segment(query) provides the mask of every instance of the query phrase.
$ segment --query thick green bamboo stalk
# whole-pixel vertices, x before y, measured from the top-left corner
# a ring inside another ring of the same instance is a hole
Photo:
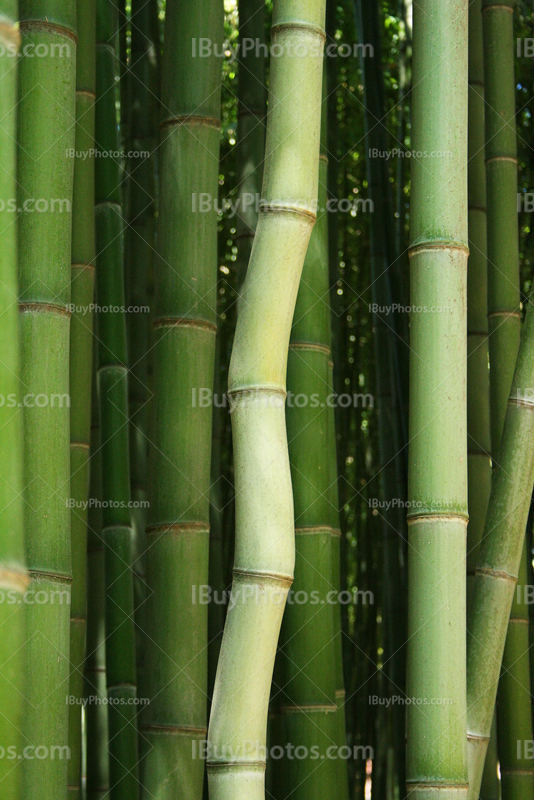
[[[69,731],[69,798],[79,799],[81,790],[81,763],[82,747],[81,702],[84,692],[83,686],[86,628],[87,533],[89,488],[92,366],[94,282],[95,242],[94,207],[94,111],[96,72],[96,6],[94,0],[77,0],[77,18],[78,40],[76,68],[76,124],[74,173],[71,271],[70,382],[71,405],[70,420],[71,478],[71,539],[73,584],[72,589],[70,634]]]
[[[136,682],[135,643],[130,495],[127,350],[125,317],[121,309],[124,305],[123,248],[123,225],[120,188],[121,176],[120,164],[112,154],[120,150],[120,135],[116,112],[116,74],[118,66],[116,57],[117,9],[112,0],[97,0],[97,53],[96,140],[98,149],[104,155],[97,157],[95,181],[97,262],[98,342],[97,379],[101,432],[102,486],[102,534],[104,542],[106,601],[106,671],[108,700],[110,796],[113,800],[131,800],[138,795],[137,765]]]
[[[469,772],[470,798],[478,798],[487,744],[489,739],[501,662],[519,569],[534,477],[534,453],[531,446],[534,434],[533,403],[530,394],[524,391],[534,385],[534,313],[530,299],[507,409],[499,459],[496,465],[480,553],[475,575],[473,592],[469,607],[468,622],[467,673]]]
[[[259,800],[264,797],[265,743],[270,685],[285,600],[292,581],[295,557],[293,504],[284,411],[285,386],[288,346],[299,281],[315,216],[317,196],[325,0],[309,1],[305,10],[293,0],[279,0],[274,3],[271,38],[281,55],[271,60],[270,93],[262,203],[236,330],[229,375],[229,396],[231,400],[236,492],[236,544],[231,604],[228,611],[216,679],[209,730],[208,780],[211,800]]]
[[[19,7],[22,42],[29,52],[40,52],[44,56],[19,59],[18,143],[19,147],[17,207],[23,209],[19,216],[20,321],[22,338],[22,374],[24,437],[25,528],[27,532],[27,558],[32,590],[47,601],[27,606],[27,643],[25,648],[26,712],[23,730],[27,743],[35,747],[58,748],[56,757],[26,760],[23,772],[23,797],[53,800],[67,795],[68,688],[71,573],[70,514],[68,504],[70,476],[69,437],[69,320],[73,165],[69,151],[74,147],[75,123],[76,10],[75,0],[22,0]]]
[[[155,154],[158,114],[156,91],[156,79],[155,46],[152,40],[152,3],[145,0],[134,0],[131,7],[131,50],[128,95],[132,100],[129,116],[129,139],[127,147],[134,154],[129,158],[128,189],[129,201],[128,205],[129,223],[127,230],[126,296],[130,311],[127,318],[128,332],[128,352],[130,368],[129,393],[131,487],[132,500],[137,504],[132,513],[134,530],[135,570],[135,582],[134,586],[136,611],[138,684],[141,690],[143,683],[143,666],[145,647],[142,633],[146,608],[146,581],[144,560],[148,491],[148,416],[149,408],[148,367],[151,317],[148,304],[148,282],[152,278],[155,249],[155,223],[154,206],[155,184]]]
[[[466,706],[465,661],[467,479],[466,404],[467,180],[467,53],[468,3],[463,0],[448,3],[428,0],[414,6],[413,119],[413,149],[429,153],[449,150],[451,157],[413,158],[412,175],[411,246],[411,305],[425,307],[430,311],[411,315],[409,493],[409,567],[407,695],[418,699],[407,708],[407,785],[409,798],[454,800],[467,797]]]
[[[87,655],[85,663],[85,695],[87,702],[85,709],[86,752],[86,800],[102,800],[109,797],[108,716],[107,708],[106,669],[104,543],[102,537],[101,478],[100,431],[96,386],[94,385],[92,403],[90,490],[89,495],[91,502],[88,515],[87,582],[88,591],[87,614]]]
[[[216,320],[217,244],[216,198],[218,193],[221,62],[214,56],[200,56],[200,39],[206,39],[219,48],[222,41],[222,7],[217,0],[171,1],[167,3],[163,75],[160,168],[161,177],[154,331],[154,409],[149,490],[150,508],[147,532],[147,551],[146,682],[149,705],[143,717],[144,758],[142,780],[145,798],[201,800],[204,772],[199,741],[205,740],[207,716],[207,605],[200,593],[208,583],[210,458],[212,406],[199,403],[199,389],[213,390]],[[207,212],[199,205],[200,194],[212,201]]]
[[[295,579],[292,586],[292,600],[302,595],[304,603],[290,602],[285,610],[281,634],[281,654],[284,677],[281,710],[284,721],[285,743],[307,748],[308,756],[301,760],[289,758],[285,769],[286,791],[293,798],[325,798],[337,783],[338,759],[327,759],[326,754],[329,747],[337,745],[336,666],[333,625],[333,605],[339,598],[328,594],[333,591],[332,542],[334,533],[330,503],[329,414],[331,336],[330,329],[327,216],[327,158],[325,150],[326,124],[324,124],[319,168],[318,217],[310,238],[297,297],[288,357],[287,386],[292,398],[302,397],[304,402],[291,402],[287,411],[287,430],[295,515]],[[323,757],[319,765],[310,757],[314,745]],[[325,103],[323,102],[322,122],[326,123]]]
[[[16,25],[18,18],[18,0],[4,0],[0,5],[0,40],[2,48],[0,58],[0,150],[3,168],[0,175],[0,269],[2,276],[0,287],[0,339],[3,345],[0,360],[0,385],[4,400],[0,409],[0,427],[2,434],[0,449],[0,526],[3,534],[0,540],[0,647],[2,654],[0,662],[0,741],[3,747],[15,747],[18,754],[26,743],[22,737],[23,715],[26,706],[25,659],[23,647],[27,639],[25,614],[12,606],[22,604],[29,581],[25,566],[23,489],[23,420],[18,406],[8,405],[6,396],[22,397],[26,392],[21,380],[21,357],[18,304],[19,288],[18,276],[17,227],[7,205],[17,194],[17,87],[18,67],[13,56],[19,51],[20,35]],[[5,758],[0,761],[0,786],[4,797],[20,799],[24,767]]]

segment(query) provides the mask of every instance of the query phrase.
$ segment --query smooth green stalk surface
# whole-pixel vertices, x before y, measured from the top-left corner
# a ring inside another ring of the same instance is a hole
[[[412,159],[411,249],[411,304],[429,308],[428,313],[412,313],[410,323],[410,361],[409,534],[409,563],[407,695],[418,699],[407,708],[407,794],[413,800],[456,800],[467,797],[466,705],[465,658],[467,479],[466,402],[467,187],[467,51],[468,3],[464,0],[443,3],[438,0],[427,0],[414,6],[413,122],[413,146],[416,151],[435,153],[434,157]],[[449,151],[450,157],[440,157],[439,152]]]
[[[132,556],[132,526],[130,504],[129,432],[128,411],[128,381],[125,315],[120,310],[125,304],[123,266],[123,226],[120,185],[121,177],[120,165],[110,152],[118,152],[120,139],[116,110],[116,60],[117,10],[112,0],[99,0],[97,7],[97,54],[96,139],[98,149],[109,154],[96,160],[96,216],[98,333],[97,386],[100,413],[102,480],[102,530],[105,566],[106,668],[108,705],[110,800],[134,800],[138,795],[138,767],[135,640]]]
[[[273,10],[272,42],[278,46],[280,56],[272,59],[265,164],[261,207],[232,352],[228,393],[231,400],[236,492],[236,541],[232,598],[228,611],[215,684],[209,730],[208,779],[211,800],[263,800],[267,717],[271,681],[284,604],[292,581],[295,560],[294,513],[284,408],[289,337],[300,277],[315,217],[317,203],[325,2],[314,0],[304,7],[293,0],[277,0]],[[299,57],[289,53],[298,47]]]
[[[499,459],[496,465],[480,553],[476,568],[473,591],[469,606],[468,620],[467,663],[468,734],[470,797],[477,798],[481,781],[487,744],[489,739],[502,657],[519,569],[534,477],[534,452],[531,445],[534,435],[533,400],[525,389],[534,386],[534,311],[529,301],[510,397],[507,408]]]
[[[21,362],[18,299],[19,294],[17,240],[17,227],[13,222],[13,214],[7,210],[9,201],[17,196],[17,83],[18,69],[10,52],[18,52],[20,36],[15,24],[18,19],[18,1],[4,0],[0,4],[0,150],[3,167],[0,172],[0,270],[2,277],[0,285],[0,383],[2,394],[20,397],[26,393],[21,380]],[[0,589],[3,601],[9,592],[17,605],[21,604],[29,582],[25,566],[23,480],[23,420],[19,408],[4,402],[0,410],[0,427],[2,434],[0,449]],[[23,647],[27,639],[25,613],[21,607],[14,609],[12,603],[2,602],[0,606],[0,723],[0,744],[5,748],[12,746],[19,752],[26,743],[22,735],[23,715],[26,709],[25,657]],[[20,798],[24,767],[20,762],[14,767],[13,761],[3,758],[0,762],[0,793],[7,798]]]
[[[147,533],[146,687],[149,705],[143,714],[143,745],[142,784],[145,798],[202,800],[204,769],[201,744],[206,738],[207,708],[207,602],[203,593],[208,585],[210,460],[212,405],[201,401],[201,390],[213,390],[216,323],[217,246],[216,200],[218,191],[221,63],[215,56],[199,56],[200,39],[209,39],[219,48],[222,41],[222,7],[218,0],[171,1],[167,3],[163,76],[161,138],[159,152],[161,176],[157,259],[155,265],[154,390],[149,479],[150,506]],[[208,209],[200,205],[200,195],[209,198]]]
[[[94,0],[77,0],[78,43],[76,69],[76,123],[74,171],[71,272],[70,379],[71,408],[70,413],[71,483],[71,538],[73,583],[71,600],[69,710],[69,797],[77,800],[81,792],[81,755],[82,749],[81,700],[84,694],[83,675],[86,630],[87,504],[89,493],[92,361],[93,332],[92,325],[94,294],[95,231],[94,220],[94,157],[89,154],[94,148],[94,132],[96,6]]]
[[[22,382],[19,401],[23,406],[24,440],[24,499],[27,558],[32,590],[47,602],[27,605],[27,642],[25,647],[26,711],[23,726],[25,744],[37,747],[57,748],[58,756],[24,761],[22,796],[27,799],[57,800],[67,795],[68,741],[69,633],[71,574],[70,513],[68,505],[70,477],[69,434],[69,348],[72,197],[74,160],[67,153],[75,144],[76,9],[75,0],[22,0],[19,5],[22,42],[27,49],[44,53],[43,57],[19,59],[18,150],[18,198],[20,325],[22,340]]]

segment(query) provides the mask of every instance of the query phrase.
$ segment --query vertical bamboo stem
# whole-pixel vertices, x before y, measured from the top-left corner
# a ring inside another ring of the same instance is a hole
[[[149,495],[151,504],[147,530],[147,546],[146,679],[149,702],[142,728],[146,752],[142,767],[145,798],[201,800],[205,768],[198,743],[206,738],[207,696],[207,606],[199,594],[208,583],[210,457],[212,408],[199,401],[199,389],[213,390],[216,323],[217,221],[215,202],[218,194],[221,62],[214,55],[200,54],[201,39],[220,49],[222,40],[222,6],[217,0],[169,1],[166,8],[160,158],[161,189],[160,194],[154,335],[154,401]],[[201,195],[212,201],[206,212],[200,205]]]
[[[73,208],[71,272],[70,377],[71,410],[70,415],[71,483],[71,538],[73,583],[70,616],[70,671],[69,694],[71,698],[69,709],[69,797],[79,798],[81,790],[81,761],[82,739],[80,702],[83,695],[83,667],[85,655],[86,623],[87,535],[90,449],[93,324],[95,240],[94,209],[94,157],[90,154],[94,147],[94,112],[96,73],[96,2],[77,0],[78,42],[76,68],[76,122],[75,151],[81,155],[74,160]]]
[[[257,800],[264,797],[265,746],[270,685],[284,605],[293,576],[295,554],[293,504],[284,411],[285,383],[289,338],[300,276],[315,216],[317,196],[325,0],[310,1],[305,8],[294,0],[277,0],[273,10],[272,40],[281,55],[271,61],[270,92],[262,204],[245,284],[231,360],[228,393],[231,400],[236,490],[236,545],[231,605],[228,611],[215,684],[209,732],[208,782],[212,800]]]
[[[0,607],[0,698],[0,741],[4,747],[11,746],[19,752],[26,743],[22,737],[23,717],[26,708],[25,659],[23,647],[27,639],[25,614],[6,601],[6,596],[12,597],[17,605],[22,604],[29,581],[25,566],[23,482],[23,422],[19,407],[3,402],[0,411],[0,427],[2,434],[0,445],[0,559],[0,589],[2,600]],[[2,168],[0,178],[0,270],[2,277],[0,284],[0,339],[3,345],[0,360],[0,385],[5,396],[21,397],[26,391],[21,381],[21,349],[18,306],[19,288],[18,274],[17,229],[7,205],[17,194],[17,89],[18,67],[13,58],[19,52],[20,35],[16,25],[18,18],[18,0],[3,0],[0,4],[0,120],[0,152],[2,156]],[[0,762],[0,785],[5,798],[20,798],[24,767],[19,763],[14,767],[13,761],[3,758]]]
[[[106,601],[106,671],[108,700],[110,796],[113,800],[131,800],[138,795],[137,766],[136,685],[135,640],[132,559],[132,531],[130,497],[127,348],[125,315],[119,310],[124,307],[123,234],[120,163],[112,154],[120,150],[120,134],[116,111],[117,88],[116,81],[117,64],[116,47],[118,26],[116,6],[112,0],[99,0],[97,7],[97,54],[96,139],[101,155],[96,162],[96,215],[98,334],[97,387],[99,402],[101,434],[102,492],[102,531],[104,546]]]
[[[467,157],[467,1],[443,3],[438,0],[426,0],[414,7],[413,116],[413,149],[428,153],[448,151],[451,157],[414,158],[412,166],[411,261],[411,305],[430,308],[429,312],[411,314],[409,491],[409,567],[407,695],[418,699],[407,708],[407,773],[408,797],[429,799],[467,797],[465,646],[466,581],[465,568],[467,509],[466,376]]]
[[[75,127],[76,7],[74,0],[21,0],[20,5],[20,30],[25,48],[46,54],[42,57],[19,59],[18,176],[18,207],[23,209],[19,218],[20,321],[22,338],[22,387],[36,399],[46,397],[45,405],[24,402],[23,415],[25,447],[24,457],[25,515],[28,563],[32,592],[43,592],[48,602],[28,605],[25,668],[27,683],[24,733],[27,745],[61,748],[61,757],[25,760],[23,774],[23,798],[54,800],[67,794],[68,691],[71,570],[70,515],[68,504],[70,473],[69,442],[69,322],[73,162],[67,152],[74,147]],[[38,202],[47,204],[40,213],[33,213]]]
[[[490,733],[500,668],[519,569],[534,477],[534,453],[531,446],[534,429],[533,404],[523,389],[534,386],[534,311],[529,300],[505,421],[499,459],[496,464],[480,553],[478,559],[468,617],[467,676],[469,765],[470,798],[478,798],[486,751]]]

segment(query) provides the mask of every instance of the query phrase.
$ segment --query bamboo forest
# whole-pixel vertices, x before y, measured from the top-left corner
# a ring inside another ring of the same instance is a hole
[[[534,5],[526,0],[0,0],[0,800],[534,800]]]

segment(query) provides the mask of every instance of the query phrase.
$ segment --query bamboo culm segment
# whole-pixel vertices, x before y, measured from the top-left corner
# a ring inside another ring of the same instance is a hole
[[[20,213],[18,220],[20,323],[22,343],[22,392],[59,398],[43,408],[24,406],[23,411],[24,437],[24,498],[27,562],[31,578],[30,590],[61,598],[58,602],[26,606],[27,633],[24,670],[27,682],[26,707],[23,731],[27,745],[54,747],[68,747],[68,707],[66,702],[70,669],[69,634],[71,571],[70,514],[68,503],[70,476],[69,437],[69,314],[70,288],[73,161],[66,153],[74,147],[75,127],[76,6],[75,1],[42,3],[37,0],[24,0],[19,4],[22,44],[49,54],[41,58],[19,59],[18,149],[18,207],[29,198],[49,198],[49,209],[42,213]],[[67,796],[67,758],[24,761],[22,797],[52,800]],[[58,198],[64,205],[60,214],[52,203]],[[64,57],[53,57],[59,51]]]
[[[94,301],[95,230],[94,221],[94,157],[75,158],[74,169],[71,271],[71,302],[73,309],[70,326],[70,405],[71,499],[75,501],[71,511],[72,588],[70,636],[70,676],[69,695],[79,701],[69,705],[69,797],[80,798],[82,758],[81,699],[84,693],[84,666],[86,633],[87,529],[88,520],[87,503],[89,493],[92,363],[92,351],[93,339],[91,306]],[[76,66],[76,118],[75,151],[88,153],[94,148],[94,98],[96,74],[95,56],[96,8],[94,1],[77,0],[78,44]]]
[[[212,408],[195,407],[191,400],[193,391],[203,386],[213,390],[216,331],[217,219],[215,208],[206,213],[194,213],[191,198],[203,193],[215,199],[218,189],[220,124],[220,60],[215,57],[195,58],[190,42],[206,37],[219,48],[223,38],[223,9],[218,0],[169,1],[166,8],[165,39],[159,157],[161,181],[157,255],[155,260],[154,383],[149,479],[150,508],[147,529],[146,686],[149,703],[142,716],[143,749],[142,778],[144,798],[202,800],[204,765],[199,746],[207,734],[207,605],[194,601],[193,589],[208,584],[209,530],[209,501]]]
[[[237,325],[229,373],[229,396],[231,401],[236,493],[236,539],[232,603],[228,611],[216,678],[209,729],[208,781],[211,800],[264,800],[265,745],[268,704],[275,655],[285,601],[293,576],[295,559],[294,514],[284,409],[285,383],[289,340],[299,281],[314,220],[317,198],[325,3],[319,0],[309,3],[305,10],[292,0],[280,0],[274,3],[272,37],[282,54],[271,62],[270,93],[265,162],[261,207]],[[301,58],[287,57],[291,47],[300,47]]]
[[[129,800],[138,796],[138,758],[136,704],[136,678],[131,513],[129,508],[130,492],[127,355],[126,350],[126,325],[124,313],[102,313],[97,314],[98,333],[97,384],[101,432],[102,498],[102,529],[105,569],[106,671],[108,701],[110,799]],[[100,308],[125,305],[123,269],[123,226],[120,187],[121,177],[120,165],[114,157],[97,158],[95,179],[97,272],[97,301]],[[97,0],[97,44],[96,139],[98,150],[120,152],[116,110],[116,63],[117,10],[112,0]]]
[[[452,159],[412,159],[411,265],[411,302],[416,306],[447,306],[449,311],[417,314],[411,316],[409,491],[409,560],[407,696],[421,698],[448,698],[450,705],[425,705],[424,713],[413,703],[407,710],[407,795],[412,800],[455,800],[468,797],[466,736],[465,641],[466,585],[465,565],[467,510],[466,378],[467,152],[467,55],[468,3],[462,0],[444,4],[436,0],[428,0],[414,7],[413,120],[413,147],[418,151],[451,151]]]
[[[529,300],[519,352],[506,414],[499,459],[496,465],[480,553],[476,569],[472,596],[468,611],[467,674],[469,775],[470,797],[478,798],[487,744],[489,739],[501,662],[520,564],[531,493],[534,480],[534,455],[531,445],[534,434],[534,415],[532,405],[523,399],[523,388],[534,385],[534,311]]]
[[[8,49],[13,46],[18,53],[20,35],[16,25],[18,18],[18,1],[0,2],[1,43],[0,68],[0,119],[0,147],[3,168],[0,175],[0,197],[3,210],[0,215],[0,338],[2,345],[0,364],[0,383],[6,395],[23,396],[26,392],[21,380],[21,351],[18,303],[19,290],[17,244],[17,226],[13,224],[13,215],[6,210],[9,201],[17,193],[17,84],[18,70]],[[0,425],[2,432],[0,447],[0,523],[2,534],[0,541],[0,591],[13,593],[20,604],[29,582],[25,566],[23,479],[23,420],[18,408],[10,408],[4,403],[0,411]],[[2,710],[0,717],[0,741],[4,747],[14,746],[19,752],[26,743],[21,732],[26,705],[25,657],[23,647],[27,640],[26,621],[24,613],[13,613],[13,607],[4,602],[0,606],[0,703]],[[4,758],[0,762],[0,786],[5,797],[20,798],[23,776],[22,767]]]

